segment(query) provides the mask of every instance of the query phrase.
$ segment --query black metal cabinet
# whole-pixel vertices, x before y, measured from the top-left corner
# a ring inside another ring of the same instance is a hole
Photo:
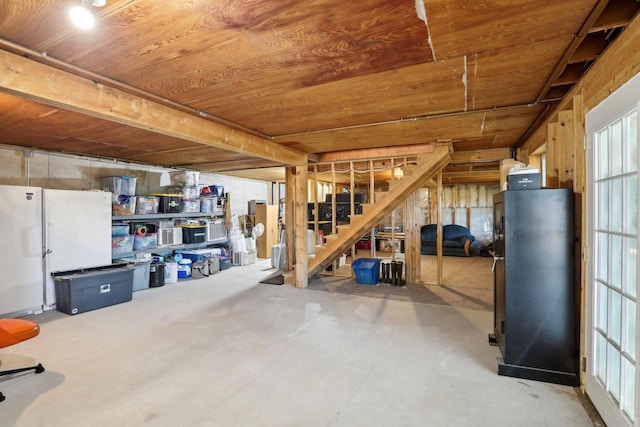
[[[574,200],[572,191],[568,189],[541,189],[531,190],[505,191],[494,195],[494,335],[489,338],[500,346],[502,357],[498,364],[498,374],[569,385],[578,385],[578,341],[574,273]]]

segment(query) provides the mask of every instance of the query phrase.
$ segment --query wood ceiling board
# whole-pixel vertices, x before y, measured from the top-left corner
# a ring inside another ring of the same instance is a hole
[[[491,51],[467,57],[468,110],[533,103],[556,65],[555,61],[540,60],[543,58],[560,58],[571,40],[569,36],[528,44],[525,55],[521,46]]]
[[[447,185],[466,184],[485,184],[500,183],[500,173],[499,169],[494,171],[476,171],[443,173],[443,184]]]
[[[268,140],[214,123],[206,120],[104,85],[86,80],[4,51],[0,51],[0,91],[40,102],[65,108],[118,123],[132,126],[210,146],[233,150],[248,155],[282,162],[288,164],[306,164],[308,158],[302,153],[288,149],[273,143]]]
[[[153,152],[171,148],[176,146],[201,147],[201,145],[148,131],[119,124],[67,110],[24,99],[6,94],[0,93],[0,126],[10,128],[15,132],[23,132],[27,134],[39,134],[44,141],[54,136],[58,139],[62,139],[74,137],[80,139],[108,144],[121,147],[128,147],[136,150]]]
[[[319,0],[302,3],[292,0],[276,2],[263,0],[250,2],[238,1],[214,2],[202,1],[162,2],[140,1],[100,21],[100,36],[93,34],[82,40],[66,39],[48,49],[50,55],[180,102],[191,104],[193,99],[222,99],[227,102],[274,85],[286,90],[382,71],[431,60],[426,28],[416,15],[414,1],[389,2],[382,0],[370,0],[366,3],[335,0]]]
[[[578,32],[598,0],[571,0],[561,1],[513,0],[509,1],[497,0],[470,1],[465,0],[424,0],[430,35],[435,55],[438,60],[519,46],[523,55],[527,55],[527,49],[530,44],[545,40],[568,37]]]
[[[281,166],[263,159],[243,159],[239,160],[226,160],[207,163],[202,163],[187,165],[181,165],[185,167],[190,166],[199,169],[214,172],[223,172],[242,171],[246,170],[279,167]]]
[[[49,151],[55,151],[90,156],[95,156],[103,158],[125,159],[129,156],[140,153],[140,150],[127,147],[120,147],[95,141],[90,141],[74,138],[68,138],[59,140],[39,143],[38,148]]]
[[[57,140],[58,138],[51,136],[44,136],[40,134],[27,132],[23,131],[19,131],[13,128],[0,125],[0,144],[13,145],[33,148],[37,148],[38,144],[45,143]]]
[[[208,147],[197,147],[199,148],[179,149],[164,153],[152,153],[134,156],[139,161],[148,162],[163,165],[170,165],[175,166],[188,164],[209,163],[218,161],[235,160],[239,158],[238,154],[227,150],[221,150]]]
[[[332,128],[336,128],[374,122],[401,119],[430,114],[465,110],[465,89],[462,80],[464,64],[461,58],[451,60],[425,64],[363,77],[359,77],[314,87],[295,90],[277,97],[269,97],[258,102],[230,105],[226,106],[226,116],[236,123],[251,123],[252,128],[264,134],[273,135],[291,134],[325,129],[329,123]]]
[[[293,147],[303,147],[317,153],[354,149],[428,143],[440,140],[463,140],[472,138],[493,137],[502,132],[510,132],[509,137],[514,139],[514,135],[521,135],[542,110],[542,106],[526,106],[478,112],[472,112],[448,115],[369,126],[297,135],[291,139],[301,145],[294,144]],[[501,140],[499,144],[494,143],[491,148],[499,148],[509,146]],[[276,142],[280,142],[280,138],[276,138]]]
[[[471,138],[453,142],[454,153],[461,152],[478,150],[482,150],[495,149],[497,135],[490,135],[489,136],[478,138]]]
[[[285,182],[285,167],[277,167],[275,168],[268,168],[239,171],[225,172],[221,174],[224,175],[240,178],[259,180],[269,182]]]

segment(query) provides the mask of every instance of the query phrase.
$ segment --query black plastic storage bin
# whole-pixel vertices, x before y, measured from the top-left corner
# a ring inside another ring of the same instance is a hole
[[[121,264],[113,265],[82,270],[54,273],[54,279],[57,310],[72,315],[125,302],[132,300],[133,288],[133,279],[135,267],[131,265]]]
[[[188,225],[184,224],[186,225],[181,225],[183,242],[184,244],[201,243],[206,242],[206,225]]]
[[[159,197],[158,211],[161,213],[181,213],[181,206],[182,194],[169,194],[157,193],[153,193],[149,195]]]

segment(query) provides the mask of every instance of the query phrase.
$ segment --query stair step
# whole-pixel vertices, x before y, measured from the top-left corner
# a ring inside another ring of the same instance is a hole
[[[353,214],[349,216],[351,224],[352,224],[356,222],[361,220],[364,216],[363,214]]]

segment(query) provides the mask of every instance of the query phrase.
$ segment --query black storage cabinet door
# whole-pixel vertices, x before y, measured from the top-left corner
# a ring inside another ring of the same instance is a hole
[[[533,190],[506,191],[494,195],[494,235],[496,256],[505,258],[497,262],[494,275],[495,291],[495,303],[494,332],[503,357],[498,366],[498,374],[571,385],[578,385],[578,343],[574,271],[574,200],[572,191],[568,189],[541,189]]]

